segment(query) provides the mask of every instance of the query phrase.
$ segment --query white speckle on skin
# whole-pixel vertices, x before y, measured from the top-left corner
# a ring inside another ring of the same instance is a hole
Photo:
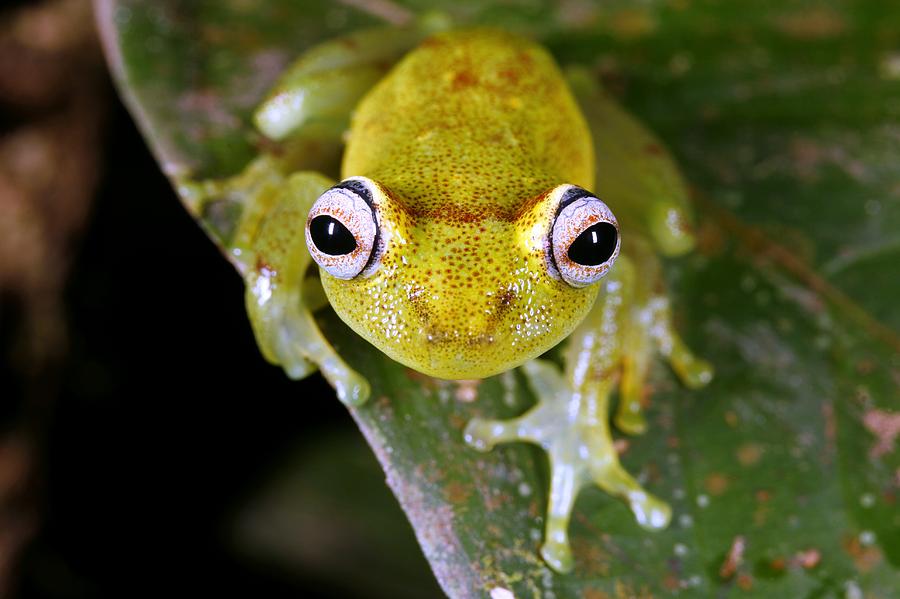
[[[674,554],[681,557],[686,556],[689,550],[686,545],[680,543],[676,543],[673,548]]]
[[[710,501],[708,496],[704,494],[697,495],[696,502],[699,507],[704,508],[708,506]]]
[[[524,497],[530,496],[532,491],[530,486],[526,482],[521,482],[518,487],[519,494]]]
[[[875,533],[869,530],[865,530],[859,533],[859,539],[860,543],[864,546],[870,546],[874,544],[876,540],[876,536]]]
[[[875,503],[875,496],[870,493],[865,493],[860,498],[860,506],[867,508],[871,508]]]

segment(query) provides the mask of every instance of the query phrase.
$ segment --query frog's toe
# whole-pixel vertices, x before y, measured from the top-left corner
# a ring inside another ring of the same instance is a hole
[[[620,390],[618,407],[614,419],[617,428],[627,434],[634,435],[643,434],[647,428],[644,410],[645,371],[637,372],[626,363],[623,367],[623,375]]]
[[[336,377],[328,378],[334,387],[338,398],[341,402],[349,406],[357,407],[363,405],[369,398],[371,391],[368,381],[363,377],[354,371],[345,367],[347,371]]]
[[[634,406],[634,402],[627,402],[623,400],[621,405],[625,406],[625,410],[620,408],[615,417],[614,421],[617,428],[621,431],[630,435],[640,435],[647,431],[647,423],[642,411],[630,411],[628,406]]]
[[[570,546],[567,538],[563,540],[554,540],[548,539],[542,546],[540,550],[541,556],[547,564],[554,570],[563,574],[570,572],[574,568],[574,563]]]
[[[471,447],[479,451],[486,452],[491,450],[496,444],[515,441],[528,441],[532,439],[526,434],[525,418],[521,417],[507,421],[477,418],[473,418],[466,427],[464,433],[464,441]]]
[[[622,361],[622,375],[619,387],[619,399],[614,421],[618,429],[627,434],[635,435],[645,433],[647,425],[644,413],[645,399],[647,388],[647,378],[652,350],[652,346],[643,335],[632,335],[624,344],[628,355]]]
[[[645,529],[653,531],[661,530],[667,527],[671,520],[671,508],[667,503],[641,489],[629,493],[627,500],[638,524]]]
[[[704,386],[712,380],[714,372],[710,363],[695,356],[682,339],[675,329],[672,319],[671,311],[668,299],[663,296],[658,296],[651,299],[648,304],[649,319],[646,323],[642,323],[648,336],[653,340],[657,350],[669,363],[683,384],[693,390]]]
[[[714,375],[714,370],[711,364],[705,360],[698,358],[685,348],[683,352],[679,355],[677,359],[673,356],[671,362],[673,368],[684,385],[691,389],[697,389],[703,387],[711,381]]]
[[[624,500],[628,505],[634,515],[637,522],[643,528],[654,531],[664,529],[669,523],[671,519],[671,509],[668,504],[647,492],[620,464],[617,456],[611,454],[606,457],[602,455],[595,456],[595,465],[592,469],[592,477],[595,484],[605,491]]]
[[[316,364],[300,356],[290,356],[281,360],[282,365],[287,377],[293,380],[301,380],[313,374],[317,369]]]

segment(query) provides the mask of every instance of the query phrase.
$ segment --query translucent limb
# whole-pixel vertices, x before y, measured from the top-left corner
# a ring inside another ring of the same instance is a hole
[[[323,293],[305,275],[312,261],[305,246],[304,228],[307,214],[315,199],[333,183],[317,173],[296,173],[284,181],[271,209],[260,220],[257,235],[253,236],[253,253],[255,260],[245,275],[247,310],[260,348],[267,360],[282,366],[291,378],[304,378],[317,367],[333,387],[342,402],[352,405],[361,405],[369,396],[368,382],[344,362],[323,336],[312,315],[314,309],[321,304]]]
[[[626,257],[609,276],[603,293],[583,323],[570,337],[565,354],[565,373],[548,361],[534,360],[522,366],[530,385],[538,398],[538,403],[524,415],[507,421],[474,419],[465,430],[465,441],[478,450],[487,451],[497,443],[523,441],[537,444],[546,450],[550,463],[551,480],[542,557],[555,571],[566,572],[572,570],[573,562],[568,535],[568,527],[577,493],[586,485],[593,484],[626,502],[640,525],[654,530],[668,525],[670,512],[666,504],[648,493],[622,468],[614,446],[608,421],[609,399],[616,382],[614,370],[620,364],[623,352],[622,335],[630,314],[628,299],[632,296],[635,278],[632,266]]]
[[[664,145],[655,135],[617,103],[599,84],[596,77],[585,69],[576,67],[566,70],[567,78],[585,116],[594,138],[596,170],[598,177],[595,191],[616,213],[623,231],[635,231],[652,240],[657,251],[667,256],[682,255],[694,247],[692,218],[686,185],[672,157]]]
[[[287,69],[254,114],[254,123],[263,134],[274,140],[282,140],[293,135],[304,126],[313,123],[329,123],[337,132],[346,129],[353,109],[366,92],[379,81],[393,64],[430,34],[448,26],[448,21],[437,15],[428,15],[407,28],[375,28],[354,32],[325,42],[308,50]]]
[[[615,425],[622,431],[629,434],[641,434],[645,432],[647,427],[644,412],[646,381],[651,359],[651,349],[648,337],[637,327],[631,326],[626,334],[624,345],[628,350],[622,358],[622,372],[619,390],[619,400],[615,418]]]
[[[667,297],[657,296],[651,301],[650,306],[653,315],[652,324],[648,333],[655,343],[657,349],[662,356],[667,359],[672,368],[684,385],[692,389],[703,387],[713,379],[713,368],[708,362],[696,357],[683,341],[680,336],[675,330],[672,322],[670,305]]]

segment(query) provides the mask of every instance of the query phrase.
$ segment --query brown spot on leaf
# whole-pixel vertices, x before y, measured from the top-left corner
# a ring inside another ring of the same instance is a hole
[[[817,549],[811,548],[797,553],[794,558],[793,562],[805,569],[811,569],[816,567],[819,563],[821,559],[821,554]]]
[[[756,465],[760,460],[764,452],[764,447],[757,443],[750,442],[741,445],[737,450],[736,455],[738,461],[741,465],[746,467]]]
[[[609,21],[609,25],[613,33],[621,38],[632,39],[643,37],[653,33],[657,27],[657,23],[655,17],[647,9],[641,8],[630,8],[621,10],[610,16]]]
[[[872,409],[866,412],[863,418],[863,424],[877,439],[871,448],[869,454],[871,458],[876,459],[881,457],[893,451],[895,441],[900,434],[900,413]]]
[[[846,30],[847,24],[843,16],[833,9],[824,7],[806,9],[781,15],[775,19],[775,28],[789,36],[801,39],[823,39],[838,36]]]
[[[734,428],[738,425],[739,421],[737,414],[733,411],[727,411],[724,415],[725,423],[732,428]]]
[[[670,591],[677,591],[680,587],[680,579],[674,574],[670,572],[665,577],[663,581],[663,587]]]
[[[723,563],[719,570],[719,576],[724,580],[728,580],[734,576],[738,568],[743,562],[743,557],[746,546],[745,538],[740,535],[735,537]]]
[[[728,477],[720,473],[711,473],[705,480],[704,485],[707,491],[712,495],[720,495],[725,492],[729,484],[729,480]]]
[[[471,491],[469,487],[457,481],[453,481],[445,486],[445,496],[448,502],[455,504],[461,504],[468,501]]]
[[[866,546],[861,543],[858,536],[855,535],[850,537],[845,538],[843,544],[844,549],[852,559],[854,564],[858,571],[865,573],[870,571],[882,561],[882,554],[880,550],[877,546]]]

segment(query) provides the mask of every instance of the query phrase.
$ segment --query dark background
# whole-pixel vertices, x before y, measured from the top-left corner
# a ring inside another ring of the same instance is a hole
[[[323,431],[355,431],[351,419],[319,374],[299,383],[289,381],[280,370],[265,363],[255,344],[243,305],[242,280],[183,209],[111,86],[95,40],[89,5],[85,0],[6,3],[0,9],[0,158],[9,157],[0,174],[0,334],[0,596],[54,598],[135,596],[176,592],[265,596],[348,596],[345,590],[315,575],[275,567],[249,557],[233,544],[233,518],[287,451],[314,442]]]
[[[282,451],[296,439],[325,426],[353,427],[351,420],[320,376],[295,384],[261,358],[244,311],[242,280],[183,209],[122,106],[112,103],[104,173],[84,238],[73,249],[75,259],[65,293],[66,316],[69,324],[69,349],[61,367],[59,397],[47,415],[40,530],[21,557],[21,597],[88,597],[129,595],[139,590],[253,593],[263,596],[294,594],[299,588],[236,560],[225,541],[230,513]]]

